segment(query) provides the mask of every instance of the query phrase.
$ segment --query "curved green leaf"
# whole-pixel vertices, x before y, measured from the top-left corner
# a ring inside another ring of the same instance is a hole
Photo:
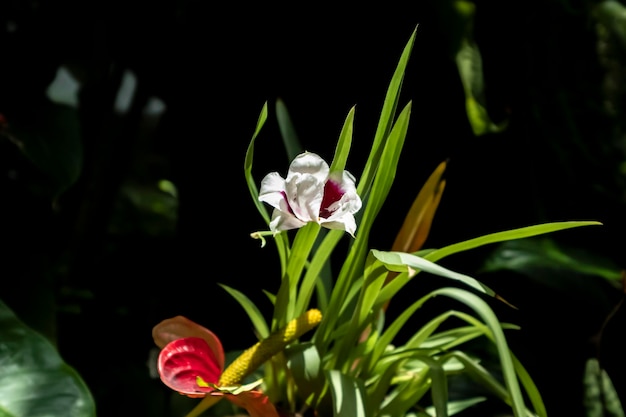
[[[455,272],[434,263],[426,259],[415,255],[402,252],[389,252],[373,250],[371,252],[376,258],[382,262],[391,270],[399,272],[405,272],[409,269],[418,270],[438,275],[444,277],[460,281],[473,288],[481,292],[494,296],[495,292],[491,289],[477,280],[473,278],[463,274]],[[418,272],[414,271],[408,275],[414,275]]]
[[[276,104],[276,114],[279,127],[284,144],[287,152],[288,160],[291,161],[299,154],[304,151],[303,149],[288,111],[285,104],[281,99],[277,99]]]
[[[334,411],[333,415],[337,417],[343,417],[347,416],[354,417],[367,417],[371,414],[365,406],[366,393],[362,381],[348,376],[336,370],[330,370],[326,372],[330,387],[333,400],[333,407]]]
[[[261,312],[257,307],[246,295],[235,289],[223,284],[218,284],[230,294],[241,305],[248,315],[252,323],[260,338],[264,338],[270,335],[269,329]]]
[[[602,225],[602,223],[595,221],[565,221],[563,222],[555,222],[536,225],[515,229],[489,234],[434,250],[424,255],[424,259],[435,262],[447,256],[472,249],[489,244],[535,236],[545,234],[577,227],[595,225]]]
[[[0,362],[2,366],[0,374],[0,416],[7,417],[96,417],[95,405],[89,389],[74,369],[65,363],[53,345],[43,336],[22,323],[4,303],[0,300]]]

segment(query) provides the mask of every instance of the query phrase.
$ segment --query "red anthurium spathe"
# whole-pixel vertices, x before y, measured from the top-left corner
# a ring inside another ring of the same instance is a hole
[[[158,359],[157,367],[161,379],[164,384],[181,394],[194,398],[201,398],[209,395],[216,400],[206,402],[211,405],[220,398],[225,398],[238,406],[247,410],[251,417],[279,417],[274,406],[263,393],[257,390],[233,389],[233,387],[224,387],[223,391],[218,385],[224,369],[224,353],[221,342],[213,332],[182,316],[177,316],[163,321],[153,328],[153,338],[157,346],[162,347]]]
[[[354,176],[347,171],[330,172],[329,165],[315,153],[305,152],[296,157],[291,164],[285,180],[276,171],[266,175],[262,181],[259,196],[259,201],[266,202],[274,208],[269,228],[274,232],[299,228],[310,222],[315,222],[326,228],[344,230],[353,236],[356,229],[354,214],[360,210],[362,203],[356,191],[355,180]]]
[[[195,337],[188,337],[171,341],[162,349],[158,359],[158,370],[162,381],[169,387],[183,394],[193,398],[200,398],[215,389],[210,387],[198,386],[198,376],[208,383],[217,384],[223,370],[207,342],[201,338]]]

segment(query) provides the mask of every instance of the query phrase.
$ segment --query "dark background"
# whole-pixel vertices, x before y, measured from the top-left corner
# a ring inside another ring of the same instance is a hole
[[[465,111],[465,95],[453,56],[461,25],[451,1],[417,1],[402,7],[390,4],[352,7],[294,6],[161,0],[124,2],[22,1],[1,2],[0,114],[4,117],[1,151],[3,201],[0,228],[4,242],[0,296],[23,320],[55,342],[66,361],[78,370],[94,394],[100,415],[165,415],[170,393],[146,372],[153,325],[168,317],[182,314],[214,330],[228,349],[242,349],[256,340],[243,309],[215,284],[224,283],[241,290],[269,311],[262,289],[277,289],[278,258],[271,244],[262,250],[248,233],[266,228],[248,193],[243,174],[245,152],[264,101],[268,101],[270,116],[257,142],[254,171],[258,181],[269,171],[285,172],[289,162],[281,142],[274,112],[275,99],[284,100],[303,147],[329,160],[349,108],[356,104],[354,144],[347,168],[359,178],[374,134],[385,92],[403,48],[417,25],[416,39],[404,81],[400,106],[412,101],[412,118],[393,190],[372,232],[371,247],[389,249],[404,215],[425,180],[438,163],[448,158],[447,185],[426,247],[437,247],[488,233],[548,221],[599,220],[604,226],[557,233],[553,238],[622,269],[624,265],[624,83],[624,43],[593,13],[601,2],[548,0],[521,4],[502,2],[477,3],[472,33],[482,55],[487,109],[494,122],[509,121],[504,132],[474,136]],[[537,383],[551,415],[583,416],[582,381],[585,360],[599,355],[626,402],[621,333],[626,318],[623,308],[609,321],[598,351],[594,337],[623,296],[620,286],[590,274],[571,274],[567,271],[539,271],[532,279],[521,273],[479,274],[491,247],[447,260],[446,265],[482,279],[521,309],[514,311],[494,305],[503,318],[523,326],[510,343]],[[68,115],[46,100],[45,92],[60,66],[68,67],[81,84],[78,107]],[[130,111],[116,114],[112,107],[123,76],[128,69],[136,75],[137,87]],[[142,111],[151,96],[160,99],[167,108],[159,118],[147,118]],[[178,198],[172,201],[153,187],[159,179],[169,179],[177,188]],[[407,301],[423,290],[417,285],[401,297]],[[80,170],[73,177],[66,167],[79,163]],[[170,204],[168,211],[157,210],[155,204]],[[62,140],[70,129],[74,143]]]

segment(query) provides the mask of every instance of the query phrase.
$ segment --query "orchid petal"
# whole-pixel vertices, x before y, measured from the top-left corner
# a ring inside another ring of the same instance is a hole
[[[285,181],[277,172],[272,172],[264,177],[261,184],[258,200],[267,203],[273,207],[284,211],[288,206],[285,197],[286,193],[285,186]]]
[[[347,171],[342,172],[333,173],[328,180],[325,189],[325,194],[324,201],[320,215],[320,222],[322,226],[331,229],[343,229],[353,237],[356,230],[356,222],[353,214],[361,210],[362,202],[356,191],[355,180],[353,176]]]
[[[295,157],[290,165],[287,179],[287,183],[291,180],[293,176],[302,175],[308,175],[316,178],[319,182],[323,183],[329,175],[329,165],[318,155],[311,152],[304,152]]]
[[[206,341],[199,337],[187,337],[174,340],[166,345],[160,352],[157,364],[160,377],[163,383],[175,391],[193,398],[203,397],[215,389],[207,386],[200,386],[197,382],[199,378],[208,383],[217,384],[222,373],[222,368],[213,351]]]
[[[292,210],[294,215],[304,222],[317,221],[324,194],[324,187],[329,171],[329,165],[315,153],[306,152],[297,156],[292,162],[290,166],[286,181],[286,190],[288,203]]]
[[[290,213],[276,209],[272,213],[272,219],[270,223],[270,229],[274,231],[278,231],[294,229],[302,227],[308,223],[299,219]]]
[[[183,316],[176,316],[162,321],[153,328],[152,333],[155,344],[162,349],[169,343],[177,339],[189,337],[199,337],[206,341],[213,353],[219,366],[223,370],[225,359],[224,351],[221,343],[219,339],[214,333],[202,326]]]

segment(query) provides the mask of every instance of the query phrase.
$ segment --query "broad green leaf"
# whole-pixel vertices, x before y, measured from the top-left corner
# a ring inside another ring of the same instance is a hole
[[[329,383],[333,401],[334,417],[343,417],[347,416],[354,417],[368,417],[372,414],[365,406],[366,393],[362,381],[348,376],[336,370],[328,370],[326,373]]]
[[[88,388],[74,369],[65,363],[53,345],[43,336],[26,325],[0,300],[0,362],[2,366],[0,374],[0,416],[5,417],[95,417],[96,413],[94,401]]]
[[[270,333],[266,322],[261,312],[257,307],[245,294],[235,289],[224,284],[218,284],[232,296],[243,308],[245,310],[260,338],[266,338]]]
[[[482,270],[486,272],[501,270],[510,270],[525,274],[531,278],[538,269],[545,269],[567,271],[568,275],[573,272],[586,275],[599,276],[616,283],[622,279],[622,269],[607,259],[590,253],[586,249],[585,251],[568,248],[559,245],[552,239],[542,237],[540,238],[532,238],[502,243],[487,259]]]
[[[322,362],[318,352],[314,344],[310,342],[306,342],[293,345],[287,348],[285,352],[289,369],[291,374],[295,381],[300,395],[305,398],[311,395],[322,395],[324,382],[322,368]]]
[[[422,271],[448,278],[460,281],[469,286],[481,292],[494,296],[495,292],[488,287],[472,277],[452,271],[418,256],[402,252],[388,252],[372,250],[372,254],[390,269],[399,272],[405,272],[408,268],[414,270]],[[417,271],[409,272],[409,275],[415,275]]]

